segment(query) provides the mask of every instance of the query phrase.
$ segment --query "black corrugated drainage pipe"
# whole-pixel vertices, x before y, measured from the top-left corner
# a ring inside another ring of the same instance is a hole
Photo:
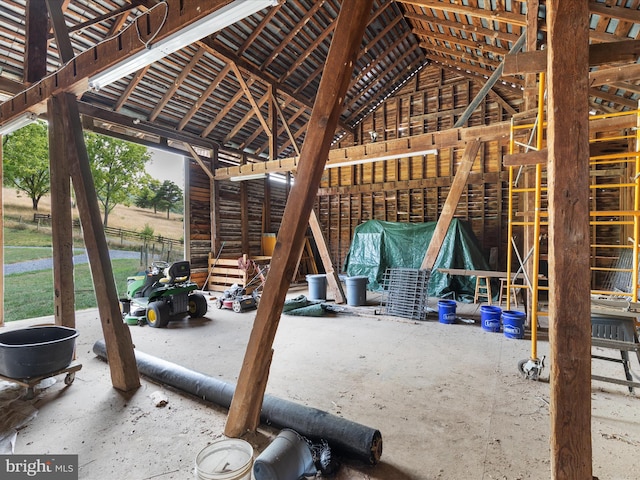
[[[374,465],[379,461],[382,453],[382,437],[380,431],[311,407],[304,406],[265,394],[261,412],[261,422],[279,428],[289,428],[312,440],[325,439],[332,449],[341,454]],[[235,385],[227,383],[181,366],[139,351],[135,351],[136,362],[140,373],[155,381],[171,386],[228,409],[231,403],[235,389]],[[105,342],[99,339],[93,346],[94,353],[103,359],[107,360]]]

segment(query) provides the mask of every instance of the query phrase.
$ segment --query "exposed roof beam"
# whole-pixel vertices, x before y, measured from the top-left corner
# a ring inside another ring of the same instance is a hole
[[[370,63],[363,69],[359,72],[357,76],[352,79],[349,86],[349,91],[364,77],[370,73],[380,65],[386,57],[390,55],[410,34],[411,33],[407,32],[403,36],[399,37],[380,54],[376,56],[376,59]]]
[[[156,105],[149,117],[149,121],[154,121],[181,85],[205,52],[200,48],[195,53],[185,68],[181,70],[180,74],[178,76],[173,82],[170,88],[168,88],[161,99]]]
[[[137,130],[144,133],[161,137],[209,149],[213,149],[216,145],[209,140],[185,133],[160,127],[156,124],[142,120],[134,119],[126,115],[92,105],[85,102],[78,102],[78,107],[81,114],[93,118],[125,127],[132,130]]]
[[[405,18],[421,22],[429,23],[434,31],[436,31],[438,26],[457,30],[466,33],[468,36],[474,33],[478,36],[483,36],[497,40],[508,42],[514,42],[518,40],[519,35],[514,33],[506,32],[484,28],[479,26],[455,22],[442,18],[436,18],[422,14],[418,14],[411,12],[404,13]],[[418,29],[421,32],[427,32],[426,30]]]
[[[590,13],[595,13],[602,16],[614,18],[636,23],[640,23],[640,10],[618,6],[613,6],[609,4],[612,2],[603,3],[593,0],[589,0],[589,9]]]
[[[483,126],[451,129],[408,137],[399,138],[373,144],[368,144],[330,150],[326,164],[327,168],[334,168],[343,164],[350,164],[355,161],[364,163],[378,161],[380,157],[393,155],[410,157],[417,154],[411,152],[421,152],[464,145],[468,140],[477,139],[481,141],[492,140],[502,137],[508,137],[510,130],[510,122],[501,122],[488,126]],[[282,173],[295,169],[298,161],[297,156],[264,162],[251,163],[234,167],[225,167],[216,169],[214,173],[215,180],[226,180],[232,177],[262,173]]]
[[[255,106],[245,114],[245,115],[235,126],[229,133],[225,138],[223,143],[225,144],[235,137],[251,118],[257,115],[262,118],[261,123],[264,121],[260,109],[267,101],[269,98],[269,93],[265,93],[261,99],[256,102],[252,98],[252,105],[255,104]],[[272,134],[269,128],[266,132],[270,138]]]
[[[259,81],[265,84],[269,84],[282,95],[291,98],[291,100],[305,107],[310,111],[313,109],[313,102],[294,91],[287,85],[279,82],[279,81],[266,73],[261,71],[256,67],[240,57],[216,40],[204,39],[202,43],[212,55],[226,63],[234,62],[240,70]],[[343,122],[339,122],[340,127],[349,133],[353,134],[351,127]]]
[[[508,23],[520,26],[526,26],[526,20],[525,15],[511,12],[485,9],[477,7],[464,6],[447,2],[443,2],[435,0],[396,0],[400,3],[408,4],[429,9],[448,12],[473,17],[482,18],[491,21],[495,21],[503,23]]]
[[[436,32],[431,32],[419,29],[413,29],[413,31],[416,35],[430,39],[434,39],[442,43],[446,42],[453,45],[459,45],[462,49],[467,48],[479,50],[484,54],[486,52],[494,54],[494,55],[503,57],[507,54],[509,50],[508,48],[498,47],[493,44],[484,42],[475,41],[471,39],[466,39],[461,37],[443,34]]]
[[[223,80],[231,70],[231,62],[229,62],[219,73],[208,86],[202,94],[193,104],[188,112],[184,116],[178,125],[177,130],[182,131],[187,124],[206,101],[208,98]]]
[[[150,66],[145,66],[140,70],[134,74],[134,75],[120,97],[116,103],[114,107],[114,111],[119,111],[130,96],[136,87],[146,74]]]
[[[252,107],[254,114],[258,119],[262,126],[265,133],[268,137],[272,137],[273,133],[270,128],[263,116],[260,110],[260,106],[256,102],[249,88],[236,64],[232,62],[232,68],[237,79],[245,95]],[[265,102],[268,97],[268,94],[264,95]]]
[[[478,67],[481,62],[485,64],[486,71],[491,72],[497,68],[500,64],[500,60],[496,60],[484,57],[484,56],[479,57],[469,52],[464,48],[460,50],[447,48],[429,44],[424,42],[420,42],[421,47],[428,51],[442,55],[442,58],[454,57],[465,62],[475,62]]]
[[[598,65],[616,62],[635,62],[640,56],[640,40],[628,40],[619,42],[594,44],[589,46],[589,65]],[[525,73],[533,73],[545,71],[547,67],[547,50],[537,50],[532,52],[526,52],[506,55],[505,60],[504,75],[515,75]]]
[[[124,58],[132,55],[144,49],[145,45],[140,42],[136,28],[123,30],[118,36],[105,40],[94,47],[77,55],[72,61],[62,66],[55,74],[47,76],[26,90],[0,105],[0,122],[6,122],[26,111],[39,114],[46,111],[46,100],[54,94],[61,92],[72,92],[78,95],[88,90],[88,78],[101,72],[116,64]],[[229,2],[229,0],[212,0],[205,3],[195,2],[183,2],[179,0],[166,0],[167,10],[155,9],[148,12],[146,18],[150,31],[158,33],[154,38],[158,41],[188,27],[193,23],[214,12]]]
[[[348,119],[349,122],[353,122],[360,117],[360,116],[365,110],[372,109],[376,106],[388,95],[389,95],[389,91],[385,90],[381,90],[371,97],[367,103],[362,105],[359,109],[351,113]],[[408,65],[408,71],[414,71],[424,63],[423,59],[418,58],[410,65]],[[396,62],[394,66],[398,63]]]
[[[441,57],[431,56],[427,57],[432,60],[433,64],[449,69],[458,73],[475,79],[479,76],[486,80],[493,72],[480,67],[461,62],[454,61],[449,59],[445,59]],[[512,77],[506,79],[502,78],[502,82],[515,85],[522,85],[522,80],[518,77]]]
[[[633,80],[640,79],[640,64],[636,63],[615,67],[596,70],[589,73],[590,85],[591,87],[600,86],[605,84],[628,80]]]
[[[275,48],[259,67],[261,71],[274,60],[292,40],[311,18],[324,4],[324,0],[317,0],[309,10],[305,14],[303,18],[297,23],[295,27],[291,29],[287,36],[281,40],[280,44]]]
[[[636,100],[632,100],[625,97],[619,96],[611,93],[605,92],[597,88],[589,88],[589,95],[598,98],[600,98],[608,102],[620,105],[626,107],[630,109],[635,109],[638,107],[638,103]]]
[[[244,94],[242,87],[231,99],[229,99],[227,104],[224,108],[220,110],[216,116],[209,124],[201,133],[200,135],[202,138],[206,138],[220,121],[222,120],[235,105]],[[248,80],[247,85],[248,86],[252,85],[256,79],[252,78]]]

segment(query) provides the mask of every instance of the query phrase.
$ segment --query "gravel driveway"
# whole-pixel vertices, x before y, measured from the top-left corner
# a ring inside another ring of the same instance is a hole
[[[5,265],[4,266],[4,274],[5,276],[13,274],[36,271],[53,269],[53,259],[51,258],[34,260]],[[110,259],[136,259],[140,257],[140,253],[132,251],[110,250]],[[88,263],[88,257],[86,253],[82,254],[74,255],[73,260],[74,264]]]

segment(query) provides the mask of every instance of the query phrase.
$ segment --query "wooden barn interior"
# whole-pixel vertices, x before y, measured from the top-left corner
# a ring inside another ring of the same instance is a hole
[[[141,387],[131,336],[121,314],[82,132],[97,132],[185,156],[185,258],[190,261],[192,278],[205,290],[222,292],[239,257],[270,264],[223,432],[230,438],[258,429],[281,312],[291,286],[309,274],[325,273],[335,304],[346,303],[340,279],[357,227],[370,219],[401,224],[436,223],[419,269],[433,269],[452,220],[464,221],[474,234],[491,272],[515,272],[521,264],[534,285],[522,285],[532,334],[543,324],[549,340],[549,450],[545,476],[560,479],[592,479],[592,296],[623,300],[633,319],[637,298],[640,227],[640,64],[640,0],[283,0],[4,0],[0,6],[0,131],[5,135],[34,118],[46,119],[49,126],[56,324],[75,327],[70,196],[73,187],[89,256],[112,385],[124,393]],[[629,289],[615,289],[607,282],[623,257],[631,258]],[[517,279],[506,273],[507,306]],[[265,238],[277,237],[273,251],[265,252]],[[638,353],[637,336],[626,349]]]

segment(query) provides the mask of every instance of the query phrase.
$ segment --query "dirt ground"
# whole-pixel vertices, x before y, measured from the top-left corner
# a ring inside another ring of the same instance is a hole
[[[550,478],[549,441],[549,383],[524,379],[517,373],[518,360],[529,358],[531,342],[481,330],[477,305],[458,305],[458,316],[467,320],[451,325],[439,323],[433,313],[425,323],[376,314],[376,295],[369,292],[369,306],[349,308],[349,312],[325,317],[282,316],[275,342],[267,393],[337,415],[381,431],[384,445],[380,464],[371,467],[345,457],[336,479],[372,479],[533,480]],[[38,414],[16,433],[15,454],[79,454],[79,479],[111,480],[192,479],[196,454],[223,433],[227,413],[224,409],[144,378],[140,390],[126,394],[112,388],[108,365],[92,352],[94,341],[103,338],[97,309],[77,313],[77,356],[82,365],[72,386],[65,386],[60,376],[52,386],[38,391],[35,399],[24,403],[35,406]],[[177,321],[165,329],[130,326],[136,349],[231,383],[236,383],[255,312],[236,313],[211,306],[205,319]],[[593,382],[592,399],[593,473],[602,480],[637,479],[640,441],[640,399],[616,384]],[[244,438],[253,444],[256,456],[278,432],[264,425]],[[620,364],[593,360],[593,372],[624,379]],[[2,330],[51,321],[46,318],[8,324]],[[151,395],[160,390],[169,402],[163,407],[156,407]],[[538,355],[548,355],[547,338],[541,334]],[[634,357],[632,367],[637,377],[640,367]]]

